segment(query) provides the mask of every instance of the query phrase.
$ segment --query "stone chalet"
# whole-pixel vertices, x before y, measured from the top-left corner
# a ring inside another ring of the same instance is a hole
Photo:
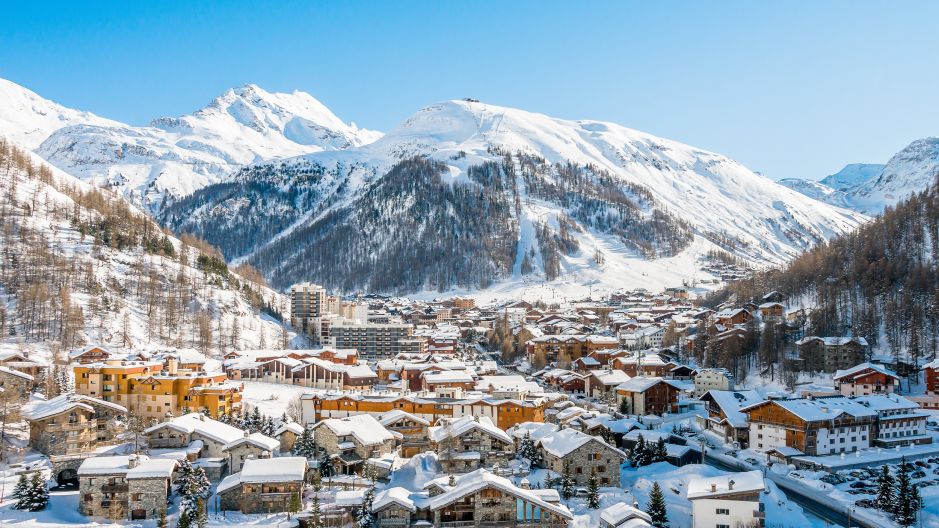
[[[227,455],[229,468],[230,473],[240,472],[246,460],[257,459],[268,459],[275,456],[279,453],[280,442],[273,438],[268,437],[260,433],[248,433],[246,430],[241,437],[226,444],[222,447],[222,452]]]
[[[514,441],[504,430],[500,429],[486,416],[475,417],[464,416],[460,418],[441,418],[436,425],[427,430],[432,449],[437,453],[440,464],[448,472],[468,472],[481,467],[492,467],[496,465],[505,467],[514,454]]]
[[[441,528],[474,528],[497,527],[536,528],[566,528],[573,517],[570,511],[560,503],[556,489],[536,490],[515,486],[510,480],[496,475],[482,468],[470,473],[455,476],[451,485],[448,476],[426,483],[424,492],[413,493],[404,488],[396,487],[383,490],[374,496],[373,509],[379,525],[383,528],[402,528],[414,526],[431,526]]]
[[[692,504],[692,518],[694,527],[761,527],[765,525],[765,514],[761,496],[765,486],[761,471],[751,471],[710,477],[694,477],[689,480],[687,488],[687,498]]]
[[[278,440],[280,445],[279,449],[281,453],[288,453],[292,451],[297,440],[303,433],[304,427],[297,423],[291,421],[278,427],[274,434],[274,438]]]
[[[612,446],[601,438],[572,429],[562,429],[554,433],[543,437],[536,442],[543,453],[545,467],[563,475],[566,465],[578,485],[587,485],[591,474],[596,473],[601,486],[615,486],[619,484],[619,468],[627,460],[627,455],[622,451]]]
[[[150,427],[143,432],[148,439],[150,448],[185,448],[195,443],[199,449],[198,458],[228,458],[228,453],[223,449],[226,445],[244,437],[245,431],[210,418],[201,413],[190,413]]]
[[[833,377],[835,389],[845,396],[859,396],[875,394],[891,394],[899,391],[900,379],[897,374],[881,365],[865,362],[850,368],[836,371]]]
[[[100,447],[116,443],[115,435],[122,430],[118,425],[127,414],[127,409],[117,404],[91,397],[73,394],[64,394],[48,400],[32,402],[26,405],[22,413],[29,425],[29,441],[32,448],[49,456],[73,455],[90,452]],[[71,479],[75,478],[74,469],[67,475],[54,475],[58,478]]]
[[[0,365],[0,391],[10,391],[18,393],[20,396],[25,398],[34,384],[34,377],[29,374]]]
[[[145,456],[130,455],[128,456],[116,456],[94,457],[85,459],[78,469],[79,487],[79,513],[91,517],[103,517],[114,520],[135,520],[159,518],[161,513],[166,510],[170,493],[173,474],[177,466],[177,461],[170,459],[151,459]]]
[[[28,352],[9,351],[7,352],[0,352],[0,367],[6,368],[27,374],[35,378],[40,376],[47,371],[48,366],[44,361],[30,356]]]
[[[307,469],[307,460],[302,457],[280,457],[267,460],[250,459],[245,461],[242,471],[228,476],[219,484],[216,491],[221,509],[227,511],[239,511],[246,514],[277,513],[289,511],[291,500],[302,500]]]
[[[331,418],[323,420],[313,425],[314,444],[322,451],[328,454],[335,468],[342,474],[353,474],[361,469],[366,460],[394,452],[401,435],[388,430],[373,416],[365,414],[341,418]]]

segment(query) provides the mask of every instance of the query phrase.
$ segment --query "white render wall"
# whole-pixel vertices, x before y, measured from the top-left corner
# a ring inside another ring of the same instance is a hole
[[[722,499],[718,498],[713,499],[701,498],[692,500],[693,508],[693,528],[716,528],[721,525],[733,528],[740,526],[748,526],[757,519],[755,512],[759,510],[760,502]],[[718,514],[717,509],[724,509],[729,510],[729,514]]]
[[[769,425],[751,423],[749,439],[750,447],[757,450],[764,451],[774,448],[786,446],[786,429],[780,427]]]
[[[817,455],[834,454],[845,452],[851,452],[861,449],[869,448],[871,440],[869,426],[864,425],[862,426],[855,426],[837,427],[829,429],[819,429],[817,439]]]

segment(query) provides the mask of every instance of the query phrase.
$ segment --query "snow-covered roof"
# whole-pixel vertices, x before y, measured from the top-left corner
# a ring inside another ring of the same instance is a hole
[[[120,413],[126,413],[127,409],[120,405],[88,396],[73,394],[64,394],[48,400],[30,402],[22,412],[27,420],[38,420],[60,414],[78,408],[94,413],[94,405],[98,405],[109,408]]]
[[[303,481],[307,468],[307,459],[303,457],[277,457],[266,459],[245,459],[241,472],[227,476],[219,485],[216,492],[220,493],[243,483],[290,482]]]
[[[798,398],[769,400],[744,407],[740,410],[745,412],[765,403],[778,405],[789,412],[807,422],[832,420],[845,413],[857,418],[864,417],[874,417],[877,413],[859,402],[840,396],[827,396],[820,398],[812,399]]]
[[[530,491],[518,487],[506,478],[498,476],[486,470],[477,470],[456,478],[456,485],[441,494],[429,499],[428,504],[431,510],[438,510],[471,494],[487,488],[495,488],[505,493],[512,495],[566,519],[572,520],[573,516],[565,506],[548,502]]]
[[[642,393],[660,383],[666,383],[681,390],[686,384],[679,383],[680,380],[665,379],[660,377],[655,377],[637,376],[615,387],[615,391],[628,392],[635,392]]]
[[[269,437],[258,432],[256,432],[249,435],[244,435],[240,438],[234,440],[223,445],[221,449],[227,451],[243,444],[250,444],[260,449],[272,452],[278,449],[280,444],[278,440]]]
[[[920,408],[918,404],[902,396],[895,394],[879,394],[875,395],[860,396],[853,398],[853,400],[875,411],[889,411],[912,410]]]
[[[896,379],[900,379],[898,375],[882,365],[866,362],[847,369],[841,370],[837,370],[833,376],[833,380],[837,380],[847,378],[852,381],[855,378],[861,373],[868,370],[872,370],[874,371]]]
[[[362,414],[343,418],[331,418],[323,420],[313,427],[325,426],[338,436],[352,436],[361,444],[365,446],[380,444],[388,440],[393,440],[395,437],[393,433],[388,430],[377,420],[373,416],[366,414]]]
[[[445,370],[441,371],[430,371],[423,373],[423,378],[427,384],[449,383],[472,383],[475,381],[473,376],[465,370]]]
[[[92,457],[84,460],[78,469],[78,475],[92,475],[125,474],[127,478],[169,478],[178,463],[171,459],[152,459],[144,455],[121,455],[117,456]],[[135,456],[137,460],[136,467],[130,469],[131,461]]]
[[[339,507],[347,507],[345,508],[361,506],[364,500],[365,489],[354,489],[352,490],[340,490],[335,493],[335,505]]]
[[[526,435],[530,435],[531,439],[536,442],[543,438],[554,434],[560,429],[556,424],[537,422],[523,422],[512,427],[508,431],[515,439],[519,440],[523,439]]]
[[[379,422],[386,427],[403,418],[425,426],[429,426],[430,422],[425,419],[399,409],[395,409],[382,414],[379,418]]]
[[[635,519],[645,521],[643,524],[631,524],[629,528],[644,526],[651,526],[651,518],[648,514],[629,505],[624,502],[619,502],[601,511],[600,515],[600,519],[610,525],[611,527],[618,528],[622,526],[627,522]]]
[[[712,398],[714,402],[721,410],[724,414],[728,423],[735,428],[743,428],[748,427],[747,415],[739,410],[743,408],[764,401],[764,399],[755,390],[738,390],[734,391],[726,390],[709,390],[702,398]]]
[[[605,386],[616,386],[625,383],[632,378],[623,371],[610,369],[612,370],[596,370],[590,372],[591,378],[595,378],[599,383]]]
[[[765,486],[763,476],[760,470],[746,472],[734,473],[710,477],[695,476],[688,481],[687,496],[689,500],[733,494],[763,491]]]
[[[32,375],[9,368],[8,367],[0,366],[0,373],[4,373],[12,376],[20,378],[26,381],[32,381],[35,379]]]
[[[558,431],[553,434],[545,436],[539,440],[539,444],[546,452],[555,456],[561,458],[575,451],[581,447],[591,442],[597,442],[610,449],[625,458],[626,454],[605,442],[602,438],[584,433],[575,429],[567,428]]]
[[[416,506],[414,502],[411,498],[411,492],[402,487],[394,487],[383,490],[375,495],[372,504],[372,510],[376,512],[390,505],[398,505],[412,512],[416,512]]]
[[[831,337],[807,336],[797,341],[796,344],[801,345],[817,340],[822,342],[826,346],[842,346],[853,342],[861,346],[868,346],[867,340],[863,337],[852,336],[846,337]]]
[[[274,436],[277,437],[286,432],[291,432],[297,435],[302,435],[304,428],[303,426],[295,422],[291,421],[283,424],[275,431]]]
[[[240,429],[218,421],[197,412],[193,412],[153,426],[145,430],[145,435],[165,427],[171,428],[189,434],[198,433],[224,445],[244,437],[244,432]]]
[[[504,431],[496,426],[489,417],[485,416],[476,417],[470,416],[465,416],[455,419],[443,418],[437,423],[441,424],[428,429],[428,435],[431,440],[438,443],[448,438],[456,438],[473,430],[478,430],[486,433],[493,437],[508,443],[513,443],[512,438]]]

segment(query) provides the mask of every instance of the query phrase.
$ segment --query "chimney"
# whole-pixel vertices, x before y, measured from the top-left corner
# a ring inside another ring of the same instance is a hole
[[[133,454],[128,456],[128,469],[133,469],[137,467],[138,465],[138,456]]]
[[[247,430],[244,431],[244,436],[245,438],[249,437],[251,433]]]
[[[735,481],[731,479],[731,480],[728,481],[728,488],[729,490],[733,490],[733,487],[735,483]]]
[[[712,483],[711,486],[711,492],[716,492],[717,490],[717,485],[716,483]]]

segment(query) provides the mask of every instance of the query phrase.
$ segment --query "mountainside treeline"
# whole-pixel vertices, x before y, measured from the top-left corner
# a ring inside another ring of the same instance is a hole
[[[272,341],[280,338],[276,323],[264,322],[255,314],[262,309],[275,315],[282,301],[261,282],[260,275],[245,266],[238,275],[228,268],[220,254],[205,242],[187,235],[179,241],[148,217],[130,207],[125,200],[100,189],[87,188],[56,177],[46,164],[36,163],[29,154],[0,138],[0,341],[43,342],[53,349],[71,349],[89,342],[127,347],[147,344],[198,348],[204,351],[259,346],[258,342],[245,342],[246,338]]]
[[[836,237],[811,249],[792,261],[783,269],[755,273],[751,279],[736,282],[710,296],[706,302],[713,305],[730,298],[740,302],[759,298],[767,292],[778,290],[793,300],[800,300],[809,308],[807,330],[810,334],[826,336],[863,336],[874,347],[887,348],[896,359],[918,366],[927,358],[935,357],[939,343],[939,274],[936,266],[939,253],[939,183],[934,183],[925,190],[912,196],[851,233]]]

